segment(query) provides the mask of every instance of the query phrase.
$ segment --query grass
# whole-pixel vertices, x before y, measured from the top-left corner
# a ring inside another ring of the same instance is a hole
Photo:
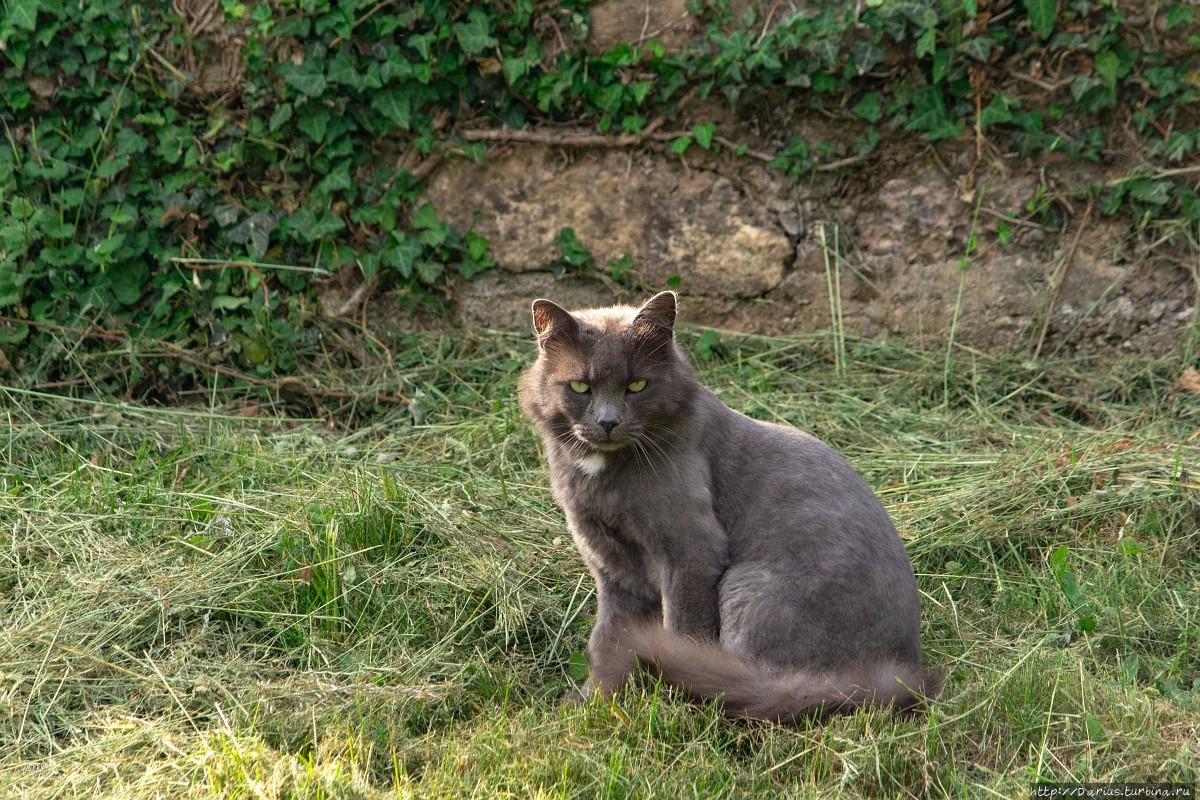
[[[720,334],[700,372],[729,404],[757,417],[803,426],[836,445],[875,486],[906,538],[923,589],[926,657],[949,670],[947,689],[928,715],[909,720],[875,712],[792,729],[734,723],[654,688],[575,708],[557,700],[577,679],[593,607],[592,588],[551,498],[535,440],[515,405],[514,382],[530,353],[527,341],[495,333],[413,338],[393,353],[396,373],[342,375],[342,385],[391,384],[417,401],[408,409],[322,409],[335,423],[290,418],[263,399],[219,392],[181,410],[0,391],[0,796],[148,798],[607,797],[1026,796],[1031,781],[1196,781],[1200,768],[1200,485],[1195,478],[1200,399],[1172,386],[1194,355],[1185,341],[1170,359],[1027,364],[957,348],[954,363],[892,343],[846,339],[846,379],[834,376],[829,336],[771,339]]]

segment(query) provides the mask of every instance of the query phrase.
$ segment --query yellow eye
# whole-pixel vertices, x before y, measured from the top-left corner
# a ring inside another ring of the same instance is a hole
[[[627,385],[628,392],[635,393],[639,392],[646,388],[647,382],[644,380],[636,380]]]
[[[586,382],[580,381],[571,381],[569,385],[574,392],[582,394],[588,392],[590,387]]]

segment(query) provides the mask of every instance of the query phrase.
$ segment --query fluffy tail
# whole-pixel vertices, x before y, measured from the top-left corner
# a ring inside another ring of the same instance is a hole
[[[914,710],[939,693],[942,681],[938,675],[901,662],[881,662],[830,674],[803,671],[779,672],[740,659],[724,651],[716,643],[698,642],[665,629],[662,625],[653,623],[622,630],[602,653],[596,653],[591,666],[593,682],[607,693],[616,690],[631,676],[643,671],[657,675],[665,682],[684,691],[696,699],[719,700],[726,716],[786,723],[805,718],[820,718],[869,706],[889,706],[901,711]]]

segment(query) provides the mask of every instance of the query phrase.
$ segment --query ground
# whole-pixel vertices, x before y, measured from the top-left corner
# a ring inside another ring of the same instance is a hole
[[[1199,540],[1195,442],[1200,407],[1194,378],[1177,381],[1178,363],[1195,358],[1190,338],[1165,359],[1026,359],[921,351],[871,338],[814,335],[764,339],[684,326],[681,335],[704,379],[729,404],[754,416],[807,428],[840,449],[876,490],[900,529],[919,576],[926,660],[948,674],[945,692],[927,713],[906,720],[881,711],[786,728],[730,722],[654,687],[582,706],[562,706],[558,698],[581,678],[581,655],[594,609],[591,584],[551,499],[536,440],[514,401],[515,378],[531,358],[529,337],[504,333],[410,334],[393,349],[393,367],[342,374],[347,389],[390,385],[411,402],[400,408],[324,407],[305,420],[254,395],[210,393],[190,407],[158,408],[3,391],[1,411],[9,430],[0,467],[0,733],[0,795],[23,797],[201,798],[566,797],[1027,796],[1031,781],[1196,781],[1200,773]]]

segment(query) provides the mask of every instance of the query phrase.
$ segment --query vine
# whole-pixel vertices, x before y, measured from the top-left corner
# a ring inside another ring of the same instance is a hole
[[[46,384],[96,369],[96,389],[171,392],[177,375],[199,385],[214,377],[213,365],[254,378],[292,373],[321,349],[312,292],[337,275],[391,288],[402,299],[436,304],[451,283],[493,267],[486,238],[448,225],[421,197],[424,181],[445,158],[483,159],[494,142],[522,136],[585,146],[727,149],[798,177],[868,162],[884,136],[911,135],[931,142],[974,139],[979,153],[996,140],[1029,156],[1050,153],[1103,162],[1135,150],[1140,165],[1114,181],[1069,191],[1097,196],[1103,214],[1127,213],[1135,226],[1162,225],[1198,240],[1200,33],[1192,4],[1147,1],[1131,16],[1123,4],[1082,0],[869,0],[783,15],[776,4],[735,18],[723,2],[689,6],[707,28],[694,47],[671,53],[655,40],[592,54],[585,47],[589,10],[584,0],[498,2],[277,0],[269,4],[192,0],[147,4],[119,1],[7,0],[0,23],[0,124],[0,347],[26,382]],[[685,119],[684,104],[696,95],[722,97],[737,109],[783,97],[842,119],[853,133],[845,143],[809,142],[795,136],[770,153],[733,141],[710,119]],[[118,330],[131,363],[106,371],[87,362],[88,347],[114,344],[112,339],[64,336],[63,329]],[[1048,186],[1012,224],[1063,225],[1060,190]],[[133,341],[169,341],[193,356],[166,362],[131,346]],[[577,243],[564,232],[562,265],[579,269]]]

